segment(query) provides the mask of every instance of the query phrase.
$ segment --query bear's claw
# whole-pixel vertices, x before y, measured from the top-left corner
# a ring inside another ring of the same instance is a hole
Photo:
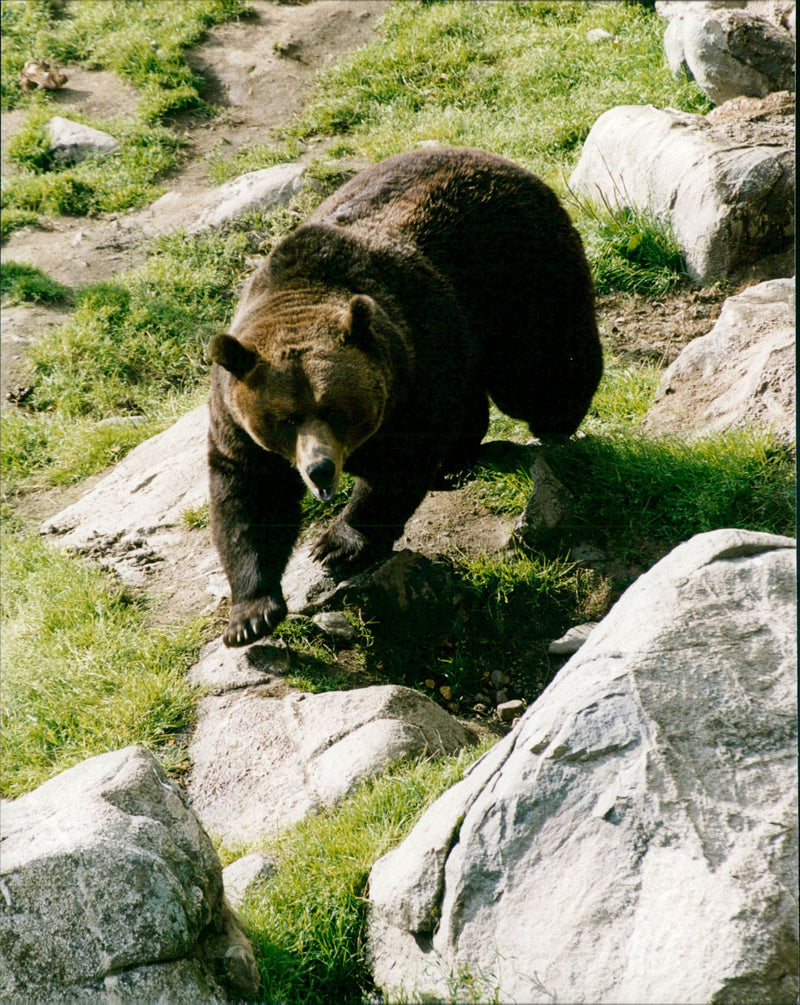
[[[268,597],[238,603],[233,606],[228,624],[223,634],[223,643],[229,647],[240,647],[248,645],[270,634],[285,617],[288,610],[284,602],[277,603]]]
[[[367,546],[366,537],[348,524],[341,522],[333,524],[317,541],[313,546],[311,552],[313,558],[327,566],[346,567],[357,564]]]

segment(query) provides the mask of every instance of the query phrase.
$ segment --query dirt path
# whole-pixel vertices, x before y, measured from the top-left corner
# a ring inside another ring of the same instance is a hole
[[[71,288],[106,279],[141,264],[147,253],[147,242],[154,233],[185,222],[181,216],[186,199],[209,188],[208,157],[217,150],[230,157],[242,147],[280,139],[280,133],[300,111],[308,98],[317,68],[372,39],[380,16],[393,0],[329,0],[283,5],[264,0],[253,0],[254,16],[211,29],[203,43],[188,52],[188,63],[205,79],[203,98],[220,110],[212,119],[185,115],[178,127],[185,145],[181,167],[161,181],[172,197],[130,213],[108,215],[100,219],[57,217],[46,221],[43,228],[25,228],[14,233],[0,251],[0,258],[33,265]],[[24,352],[41,331],[66,319],[65,309],[25,304],[4,310],[0,338],[0,390],[4,407],[24,386]],[[68,65],[69,85],[54,94],[53,114],[69,115],[71,110],[102,118],[133,112],[137,99],[136,91],[110,73]],[[26,110],[15,110],[2,116],[2,170],[11,173],[15,167],[4,158],[7,144],[24,119]]]
[[[231,155],[242,147],[275,139],[304,106],[319,66],[372,39],[379,17],[391,4],[391,0],[323,0],[290,6],[255,0],[253,17],[213,28],[203,43],[188,52],[188,62],[206,81],[202,96],[220,110],[213,119],[185,115],[178,126],[186,146],[181,167],[162,180],[164,188],[180,196],[190,196],[211,187],[207,176],[208,156],[217,149]],[[111,214],[99,220],[59,216],[48,221],[45,229],[25,228],[13,234],[0,253],[1,257],[37,266],[59,281],[72,287],[100,280],[136,266],[144,259],[146,240],[153,232],[153,208],[149,207],[123,214]],[[93,116],[108,117],[133,111],[137,94],[111,74],[66,65],[70,83],[55,95],[54,113],[68,116],[72,108]],[[181,199],[160,202],[157,212],[159,231],[169,227],[171,213],[179,221]],[[19,110],[3,115],[2,151],[25,114]],[[3,158],[3,170],[14,170]]]

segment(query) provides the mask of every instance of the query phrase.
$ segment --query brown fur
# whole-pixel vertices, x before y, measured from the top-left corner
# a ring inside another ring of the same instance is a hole
[[[307,223],[280,244],[246,286],[229,333],[213,340],[210,451],[212,532],[231,583],[233,607],[225,639],[228,645],[246,644],[271,631],[286,613],[279,580],[298,530],[300,499],[306,486],[323,501],[332,498],[344,469],[357,476],[351,500],[316,545],[317,557],[342,570],[373,560],[390,549],[437,474],[470,463],[488,426],[488,393],[506,413],[527,421],[536,435],[570,435],[584,416],[603,367],[594,316],[592,285],[579,237],[552,192],[536,178],[508,161],[477,150],[430,150],[395,157],[361,173],[320,206]]]

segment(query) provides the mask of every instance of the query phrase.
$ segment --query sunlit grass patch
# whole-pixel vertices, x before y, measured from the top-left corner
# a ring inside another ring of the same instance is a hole
[[[547,451],[548,462],[577,498],[578,504],[570,534],[581,533],[624,556],[646,558],[655,542],[664,551],[696,534],[729,527],[793,535],[795,530],[795,490],[794,451],[776,443],[769,434],[758,431],[729,432],[722,435],[703,437],[689,442],[675,438],[662,440],[631,435],[590,436]]]
[[[45,274],[41,269],[27,264],[8,260],[0,265],[0,295],[2,306],[6,307],[26,302],[39,303],[68,302],[71,298],[71,291],[66,287]]]
[[[200,621],[175,632],[153,631],[145,606],[110,577],[83,560],[67,556],[39,538],[2,535],[2,714],[3,796],[15,797],[64,769],[88,757],[134,743],[168,751],[178,735],[191,727],[195,698],[183,677],[198,652],[205,631]]]
[[[361,1003],[363,990],[371,986],[365,952],[367,879],[375,860],[399,843],[426,807],[455,783],[486,748],[478,746],[453,757],[419,760],[394,766],[375,779],[362,784],[355,794],[337,807],[306,819],[288,830],[263,849],[278,861],[275,876],[247,899],[242,914],[258,960],[264,1001],[277,1002],[326,1001]]]
[[[346,137],[351,148],[375,160],[413,147],[422,140],[436,140],[444,144],[480,146],[514,159],[554,184],[559,182],[598,115],[615,104],[630,103],[632,93],[640,103],[669,104],[690,111],[710,108],[696,84],[674,79],[664,67],[663,25],[657,17],[634,6],[528,2],[477,4],[469,2],[423,3],[414,0],[393,6],[384,17],[380,38],[323,71],[316,95],[295,131],[300,137],[316,133]],[[597,26],[619,36],[617,45],[591,43],[586,33]]]
[[[32,406],[38,410],[57,409],[63,414],[98,417],[152,413],[169,393],[185,393],[196,387],[209,371],[204,349],[211,336],[228,324],[237,283],[244,274],[244,258],[247,248],[245,235],[210,236],[189,241],[181,234],[156,241],[152,254],[143,267],[75,292],[75,312],[66,323],[44,333],[29,350],[35,386]]]

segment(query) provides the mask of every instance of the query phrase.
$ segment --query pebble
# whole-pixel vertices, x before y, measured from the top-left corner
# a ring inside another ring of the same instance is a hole
[[[312,621],[323,634],[345,641],[352,641],[357,633],[354,627],[344,614],[337,612],[320,612],[312,617]]]
[[[514,699],[500,704],[496,708],[498,718],[504,722],[509,722],[521,715],[525,710],[525,703],[520,699]]]
[[[578,651],[588,638],[593,630],[597,626],[597,622],[588,622],[583,624],[572,627],[562,636],[550,644],[548,648],[548,652],[553,655],[570,655]]]

